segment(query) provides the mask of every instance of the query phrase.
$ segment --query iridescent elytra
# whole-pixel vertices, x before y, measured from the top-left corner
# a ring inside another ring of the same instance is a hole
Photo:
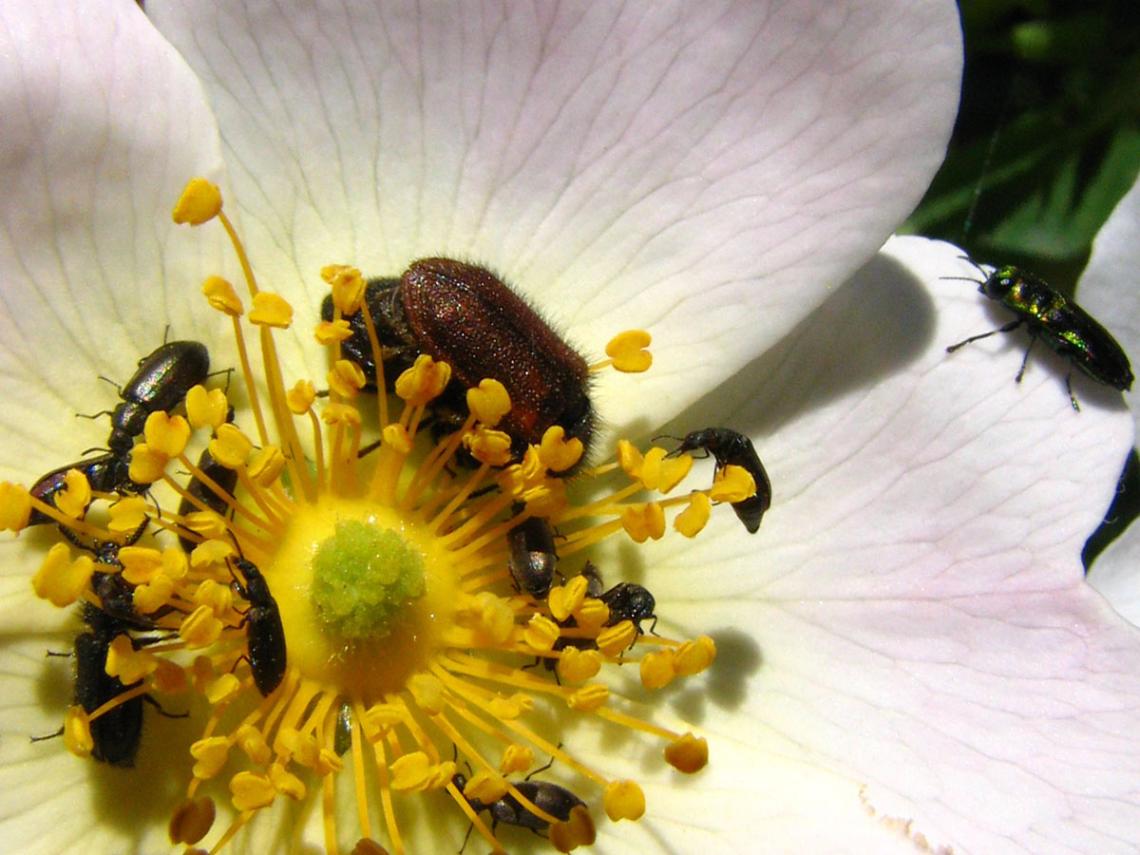
[[[998,329],[967,338],[946,348],[950,353],[970,343],[1000,333],[1010,332],[1024,325],[1028,330],[1030,341],[1015,379],[1020,382],[1025,372],[1030,350],[1037,339],[1041,339],[1052,349],[1095,381],[1122,391],[1130,391],[1134,378],[1127,355],[1109,332],[1079,305],[1041,279],[1012,265],[1006,265],[996,269],[982,281],[957,277],[977,284],[979,292],[1015,313],[1016,318]],[[1071,390],[1071,372],[1066,377],[1066,385],[1073,410],[1079,410],[1079,405]],[[965,258],[985,275],[985,269]]]

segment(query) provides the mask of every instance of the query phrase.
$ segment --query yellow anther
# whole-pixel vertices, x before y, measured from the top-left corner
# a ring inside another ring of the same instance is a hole
[[[196,605],[208,607],[216,617],[221,617],[227,614],[233,606],[233,592],[229,585],[223,584],[213,579],[205,579],[198,585],[194,591],[192,600]]]
[[[606,353],[613,361],[614,368],[619,371],[629,373],[639,373],[648,370],[652,363],[652,355],[647,349],[651,342],[651,336],[647,331],[636,329],[620,333],[610,340],[605,349]]]
[[[215,804],[211,798],[205,797],[194,800],[186,800],[177,807],[170,821],[168,829],[172,843],[192,845],[201,840],[209,831],[213,824],[216,814]]]
[[[290,326],[293,316],[293,308],[285,299],[278,294],[271,292],[261,291],[253,296],[253,306],[249,316],[250,323],[257,325],[284,329]]]
[[[107,527],[112,533],[124,534],[136,532],[147,517],[148,505],[145,499],[139,496],[133,496],[119,500],[108,509],[109,519]]]
[[[539,651],[550,651],[559,637],[560,633],[558,625],[549,619],[541,615],[536,614],[531,617],[523,634],[524,641],[533,649]]]
[[[574,616],[579,626],[588,631],[597,631],[608,621],[610,614],[609,607],[599,599],[587,598],[578,609],[574,612]]]
[[[255,727],[247,724],[240,727],[235,735],[237,745],[249,758],[255,764],[261,766],[267,765],[272,758],[272,751],[266,740],[262,731]]]
[[[609,696],[609,689],[605,686],[598,684],[589,684],[568,695],[566,702],[570,708],[581,712],[593,712],[605,705]]]
[[[156,658],[142,650],[135,651],[130,638],[125,634],[115,636],[108,650],[105,665],[105,671],[109,676],[119,678],[123,684],[128,685],[137,682],[153,673],[158,667]]]
[[[651,690],[660,689],[672,682],[677,675],[674,660],[673,650],[667,648],[660,650],[649,651],[642,657],[639,665],[641,681],[644,687]]]
[[[153,547],[129,546],[119,549],[118,558],[123,567],[122,574],[124,579],[133,585],[137,585],[150,582],[154,576],[163,569],[163,553]]]
[[[356,427],[360,426],[362,422],[359,410],[352,405],[340,402],[330,402],[321,413],[322,421],[332,426]]]
[[[381,703],[374,705],[367,710],[364,717],[366,731],[373,730],[379,732],[385,731],[404,722],[405,715],[401,707],[395,704]]]
[[[200,606],[186,618],[182,622],[179,628],[179,635],[186,643],[189,649],[198,649],[208,647],[218,640],[224,627],[214,614],[209,606]]]
[[[627,440],[621,438],[618,442],[617,459],[620,466],[629,477],[636,480],[640,480],[644,458],[639,449]]]
[[[223,203],[220,191],[216,185],[204,178],[197,177],[190,180],[185,186],[172,211],[173,221],[177,224],[188,224],[192,226],[198,226],[214,218],[221,211]]]
[[[508,792],[508,784],[502,775],[484,770],[480,770],[469,779],[462,792],[468,799],[475,799],[488,803],[494,802],[503,797]]]
[[[224,540],[215,539],[205,541],[194,548],[190,556],[190,565],[197,570],[202,570],[213,565],[225,566],[225,560],[237,554],[232,545]],[[226,577],[230,576],[227,571]]]
[[[569,852],[580,846],[590,846],[596,841],[596,830],[592,819],[586,808],[581,805],[576,805],[570,812],[568,820],[551,824],[549,831],[549,839],[558,852]]]
[[[714,483],[709,492],[710,498],[716,501],[732,503],[743,501],[756,495],[756,485],[753,476],[745,468],[735,465],[728,465],[722,470],[718,470],[714,478]]]
[[[364,297],[366,284],[360,270],[350,265],[333,264],[323,267],[320,274],[323,280],[331,286],[333,304],[345,315],[355,314],[359,309]]]
[[[205,687],[204,695],[211,704],[219,704],[231,698],[239,692],[242,684],[234,674],[227,673],[208,683]]]
[[[548,595],[547,604],[554,619],[560,622],[564,621],[573,613],[581,607],[584,602],[588,585],[587,579],[582,576],[575,576],[565,585],[552,587]]]
[[[445,362],[437,362],[425,353],[417,357],[412,367],[404,371],[397,379],[395,387],[396,394],[413,406],[423,406],[441,394],[450,380],[451,366]]]
[[[545,468],[552,472],[562,472],[571,468],[579,462],[582,456],[584,449],[582,442],[577,438],[565,439],[565,429],[559,425],[553,425],[544,432],[539,448],[539,456]]]
[[[174,582],[163,573],[157,573],[146,583],[138,584],[135,588],[132,595],[132,602],[135,609],[142,614],[150,614],[169,603],[174,591]]]
[[[632,645],[638,636],[637,627],[629,620],[624,620],[611,627],[605,628],[597,637],[598,648],[607,656],[615,656]]]
[[[314,384],[307,380],[299,380],[286,394],[286,403],[291,412],[297,415],[303,415],[309,411],[316,397],[316,390]]]
[[[636,821],[644,815],[646,806],[644,793],[638,784],[631,780],[611,781],[605,788],[604,797],[604,806],[608,817],[615,822],[623,819]]]
[[[277,792],[298,801],[304,798],[307,791],[305,786],[299,778],[286,770],[280,763],[274,763],[269,770],[270,781]]]
[[[466,397],[468,408],[478,421],[487,427],[494,427],[510,411],[511,405],[509,394],[501,382],[490,378],[483,378],[477,387],[467,389]]]
[[[392,789],[399,791],[416,791],[424,789],[430,783],[433,771],[433,767],[425,753],[418,751],[401,756],[391,764],[390,768]]]
[[[452,761],[446,761],[435,765],[432,769],[425,789],[434,790],[444,789],[452,780],[456,771],[456,764]]]
[[[420,673],[412,676],[407,683],[407,688],[415,699],[418,705],[430,714],[439,714],[444,708],[446,703],[445,690],[441,681],[436,677],[430,674]]]
[[[488,708],[492,715],[499,719],[508,720],[516,719],[533,708],[533,700],[527,695],[517,694],[510,697],[495,696],[488,704]]]
[[[170,458],[160,451],[152,449],[145,443],[138,443],[133,448],[128,472],[129,478],[137,484],[151,484],[161,479]]]
[[[463,440],[465,446],[477,461],[493,466],[504,466],[511,462],[511,436],[501,431],[485,428],[480,428],[464,435]]]
[[[514,611],[506,601],[488,591],[483,591],[470,600],[467,609],[473,615],[476,630],[495,645],[502,644],[509,637],[514,626]]]
[[[341,759],[334,750],[326,747],[320,749],[319,756],[312,770],[320,777],[324,777],[338,772],[342,770],[344,765]]]
[[[191,756],[196,760],[193,770],[194,777],[203,780],[209,780],[216,776],[227,763],[230,747],[230,741],[224,737],[219,736],[200,739],[193,743],[190,748]]]
[[[665,524],[664,513],[661,505],[655,502],[643,504],[626,506],[621,515],[621,521],[624,529],[635,542],[642,543],[651,538],[655,540],[661,538],[665,531]]]
[[[499,766],[500,773],[504,775],[526,771],[534,764],[535,760],[534,750],[530,747],[519,743],[510,743],[504,751]]]
[[[169,547],[162,552],[162,573],[174,581],[184,578],[188,572],[189,566],[188,556],[179,548]]]
[[[677,770],[687,774],[692,774],[704,768],[708,761],[708,747],[707,740],[702,737],[697,737],[690,733],[686,733],[669,744],[664,751],[664,756],[667,762]]]
[[[94,747],[94,743],[90,729],[90,720],[85,710],[80,706],[70,706],[66,715],[63,735],[65,747],[73,754],[81,758],[89,757]]]
[[[286,459],[281,449],[274,445],[268,445],[254,452],[248,463],[248,473],[255,483],[262,487],[270,487],[277,481],[286,464]]]
[[[223,424],[217,430],[215,436],[209,443],[209,451],[212,457],[221,465],[230,469],[237,469],[245,463],[254,447],[252,443],[239,428],[232,424]]]
[[[244,306],[232,284],[220,276],[209,276],[202,285],[202,292],[213,309],[232,317],[240,317],[244,312]]]
[[[64,476],[65,485],[64,489],[58,492],[54,498],[54,504],[63,513],[69,517],[76,519],[83,516],[92,500],[90,485],[85,475],[77,469],[69,469]]]
[[[185,403],[188,420],[192,428],[196,430],[205,427],[215,430],[226,422],[229,409],[229,404],[225,394],[221,389],[214,389],[208,390],[200,384],[191,388],[186,395]]]
[[[352,337],[353,332],[348,321],[343,318],[333,321],[320,321],[314,329],[314,336],[317,342],[322,345],[330,345],[342,342]]]
[[[310,769],[317,764],[317,759],[320,755],[320,747],[317,743],[317,737],[309,733],[302,733],[294,727],[282,727],[277,733],[277,741],[273,743],[278,754],[285,754],[295,763]]]
[[[336,361],[333,367],[328,373],[328,383],[331,391],[345,398],[354,398],[366,384],[366,378],[360,366],[349,360],[341,359]]]
[[[154,452],[162,454],[169,458],[177,457],[185,450],[191,431],[188,421],[180,415],[170,415],[163,411],[156,411],[149,414],[145,423],[144,434],[147,446]]]
[[[171,694],[184,692],[189,689],[189,681],[186,669],[166,659],[156,659],[157,667],[152,678],[153,685],[160,693]]]
[[[686,537],[694,537],[704,528],[710,518],[711,508],[711,501],[706,493],[697,491],[690,494],[688,507],[675,517],[673,524],[674,529]]]
[[[413,447],[413,439],[406,427],[398,423],[390,423],[383,428],[382,435],[383,443],[401,455],[406,455],[410,453]]]
[[[56,607],[65,607],[77,601],[88,587],[94,571],[94,563],[90,556],[81,556],[73,562],[70,557],[70,551],[64,543],[57,543],[52,546],[39,569],[33,577],[32,584],[34,591],[38,597],[49,600]]]
[[[572,646],[568,646],[562,650],[562,654],[557,663],[557,672],[563,681],[569,683],[579,683],[592,678],[599,672],[604,661],[600,652],[596,650],[582,650]]]
[[[251,811],[266,807],[273,802],[276,796],[276,790],[268,776],[247,771],[242,771],[233,776],[230,782],[230,788],[232,796],[232,803],[237,811]]]
[[[662,455],[660,463],[656,464],[659,468],[659,474],[656,489],[662,493],[669,493],[687,476],[692,467],[693,458],[687,455],[671,458],[665,457],[665,449],[652,448],[647,456],[653,455],[655,460],[658,453]]]
[[[28,490],[21,485],[10,482],[0,482],[0,530],[19,532],[27,525],[31,511],[31,498]]]
[[[701,672],[709,667],[716,658],[716,646],[714,641],[711,637],[703,635],[695,639],[681,644],[675,651],[675,662],[677,673],[682,676],[690,676]]]

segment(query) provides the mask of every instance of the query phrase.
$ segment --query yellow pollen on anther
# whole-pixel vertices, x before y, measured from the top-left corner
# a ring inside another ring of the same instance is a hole
[[[565,429],[559,425],[553,425],[545,431],[539,447],[539,458],[544,466],[551,472],[563,472],[570,469],[581,460],[584,450],[581,440],[575,437],[569,439],[565,439]]]
[[[509,412],[511,405],[509,394],[501,382],[489,378],[481,381],[479,385],[467,390],[466,397],[469,411],[486,427],[494,427]]]
[[[300,380],[287,392],[286,401],[290,411],[297,415],[301,415],[309,411],[316,397],[316,390],[312,381]]]
[[[363,300],[366,284],[360,270],[350,265],[337,264],[324,266],[320,272],[321,278],[330,285],[334,305],[344,315],[353,315],[358,311]]]
[[[352,337],[353,331],[348,321],[342,318],[334,321],[320,321],[314,329],[314,337],[319,344],[326,346],[343,342]]]
[[[665,649],[647,652],[642,658],[639,665],[641,682],[648,689],[653,690],[662,688],[671,683],[677,674],[674,661],[673,651],[668,648]]]
[[[193,387],[188,391],[185,402],[187,418],[191,427],[195,430],[207,427],[213,431],[226,422],[229,405],[224,392],[220,389],[208,389],[200,384]]]
[[[68,709],[65,719],[63,737],[66,748],[73,754],[81,758],[88,758],[94,748],[94,742],[90,728],[90,721],[87,714],[81,706],[73,706]]]
[[[606,347],[606,353],[613,361],[614,368],[621,372],[636,373],[647,371],[652,366],[652,355],[647,349],[651,343],[651,335],[645,330],[629,330],[619,334],[610,340]]]
[[[210,306],[216,310],[232,317],[240,317],[244,312],[244,306],[231,283],[219,276],[209,276],[202,285],[202,291]]]
[[[107,527],[110,532],[117,534],[127,534],[136,532],[148,517],[149,507],[145,499],[140,496],[132,496],[120,500],[109,507],[108,512],[109,519]]]
[[[170,415],[162,411],[155,411],[148,416],[145,423],[144,433],[147,445],[153,453],[164,455],[169,458],[176,458],[183,452],[190,437],[191,429],[187,419],[179,415]]]
[[[252,308],[249,314],[249,321],[256,325],[283,329],[289,327],[292,322],[293,314],[293,308],[286,300],[279,295],[271,292],[261,291],[254,295]]]
[[[644,793],[638,784],[631,780],[614,781],[607,785],[604,795],[604,803],[606,812],[611,821],[640,819],[645,813],[646,806]]]
[[[88,586],[94,571],[94,563],[90,556],[81,556],[74,561],[71,560],[69,548],[64,544],[58,543],[53,545],[37,573],[33,576],[32,585],[37,596],[50,602],[57,607],[66,607],[76,602]]]
[[[696,491],[690,494],[688,507],[674,518],[673,527],[681,534],[687,537],[694,537],[706,526],[711,514],[711,501],[705,492]]]
[[[743,501],[756,495],[756,485],[753,476],[745,468],[735,465],[729,465],[716,473],[713,486],[709,492],[710,498],[715,501],[733,503]]]
[[[31,512],[31,497],[27,489],[18,484],[10,482],[0,482],[0,530],[17,532],[23,529],[28,523]]]
[[[172,212],[173,221],[178,224],[188,224],[192,226],[198,226],[211,220],[218,215],[222,208],[222,197],[218,187],[204,178],[194,178],[187,183]]]
[[[214,437],[209,444],[209,451],[214,460],[223,466],[230,469],[237,469],[245,463],[252,451],[253,444],[240,429],[231,424],[224,424],[217,429]]]
[[[159,450],[150,448],[146,443],[138,443],[133,447],[128,471],[129,477],[134,483],[148,485],[161,479],[171,458]]]

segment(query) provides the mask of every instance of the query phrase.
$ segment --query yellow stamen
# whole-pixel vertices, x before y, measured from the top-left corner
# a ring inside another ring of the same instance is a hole
[[[200,225],[216,217],[222,210],[222,197],[218,187],[204,178],[193,178],[187,184],[172,211],[173,221],[178,224]]]

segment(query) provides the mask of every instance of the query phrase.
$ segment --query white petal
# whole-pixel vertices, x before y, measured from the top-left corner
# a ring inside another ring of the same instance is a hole
[[[658,596],[658,614],[683,621],[683,633],[711,632],[723,640],[706,702],[692,709],[708,729],[736,733],[749,726],[759,750],[792,757],[856,781],[874,815],[898,818],[932,847],[984,852],[1124,850],[1140,817],[1134,789],[1140,755],[1132,736],[1140,722],[1140,637],[1108,611],[1082,583],[1079,549],[1106,509],[1131,438],[1131,421],[1116,392],[1075,376],[1081,413],[1072,412],[1062,380],[1068,365],[1050,353],[1034,352],[1022,384],[1014,383],[1025,334],[987,340],[948,355],[945,346],[1000,324],[1003,318],[970,285],[935,278],[959,274],[955,248],[914,239],[896,240],[779,348],[746,371],[734,390],[745,403],[725,423],[751,430],[773,480],[774,503],[757,537],[748,537],[729,514],[694,547],[647,554],[647,582]],[[792,801],[804,823],[818,821],[812,804]]]
[[[960,42],[955,6],[942,2],[872,2],[844,11],[828,2],[543,5],[440,3],[276,4],[259,8],[176,2],[148,2],[148,12],[204,79],[218,112],[250,243],[263,272],[281,288],[310,290],[300,313],[315,317],[320,293],[315,272],[329,261],[351,261],[372,275],[399,273],[416,256],[445,254],[472,258],[495,267],[569,330],[571,338],[597,357],[611,334],[629,325],[649,328],[656,336],[657,369],[637,384],[651,425],[767,347],[866,258],[919,198],[941,156],[957,101]],[[630,386],[613,378],[600,393],[627,396]]]
[[[1140,180],[1119,203],[1097,236],[1088,265],[1080,281],[1078,296],[1083,306],[1092,314],[1106,324],[1126,353],[1133,355],[1140,354],[1140,297],[1135,286],[1135,273],[1140,265]],[[1097,558],[1089,570],[1088,582],[1106,597],[1115,609],[1134,624],[1140,625],[1140,528],[1133,524]],[[1140,419],[1140,410],[1133,404],[1133,419]]]
[[[211,241],[172,239],[171,208],[186,180],[197,173],[219,178],[221,167],[216,129],[195,77],[132,3],[101,3],[92,8],[64,2],[32,4],[7,4],[0,12],[0,54],[5,57],[5,84],[0,90],[0,112],[5,118],[0,153],[0,178],[6,191],[0,211],[0,276],[4,282],[0,310],[0,394],[6,403],[0,416],[0,468],[6,477],[34,478],[106,440],[107,424],[77,421],[73,414],[99,412],[116,402],[114,388],[96,379],[99,374],[125,381],[138,358],[158,346],[167,323],[174,338],[201,334],[191,319],[207,317],[198,287]]]

